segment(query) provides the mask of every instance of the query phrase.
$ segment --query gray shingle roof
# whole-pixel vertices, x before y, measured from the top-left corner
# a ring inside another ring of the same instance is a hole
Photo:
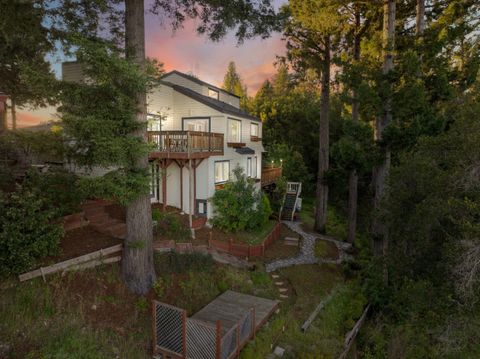
[[[226,103],[210,97],[201,94],[185,87],[181,86],[165,81],[161,81],[161,84],[171,87],[176,91],[218,111],[227,114],[234,116],[237,116],[251,120],[261,122],[257,117],[252,116],[245,111]]]
[[[238,153],[243,155],[248,154],[255,154],[255,151],[252,149],[248,147],[240,147],[242,148],[237,148],[234,150]]]
[[[176,74],[194,82],[203,86],[206,86],[216,90],[224,92],[232,96],[239,98],[240,97],[230,92],[216,86],[203,81],[199,79],[194,76],[186,74],[176,70],[173,70],[162,76],[166,77],[171,74]]]

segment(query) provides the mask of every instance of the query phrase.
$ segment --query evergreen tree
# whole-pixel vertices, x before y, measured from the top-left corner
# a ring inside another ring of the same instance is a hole
[[[224,77],[224,81],[222,87],[225,90],[236,95],[236,96],[240,97],[240,107],[245,110],[249,109],[248,108],[248,102],[247,87],[243,83],[240,76],[237,72],[235,62],[231,61],[228,66],[227,71]]]
[[[37,4],[32,1],[1,1],[0,6],[2,10],[0,14],[0,60],[0,92],[8,94],[10,99],[11,125],[13,129],[17,129],[16,108],[28,105],[34,107],[46,105],[52,98],[52,91],[51,84],[55,79],[49,63],[46,59],[46,55],[54,49],[54,43],[43,22],[46,15],[45,4]]]

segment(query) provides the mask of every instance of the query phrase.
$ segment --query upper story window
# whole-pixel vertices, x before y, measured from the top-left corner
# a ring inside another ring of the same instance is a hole
[[[235,143],[240,143],[241,141],[241,121],[239,120],[229,119],[228,122],[228,142]]]
[[[208,96],[210,97],[218,100],[219,98],[219,92],[216,90],[209,88],[208,91]]]
[[[210,131],[209,126],[209,120],[207,119],[194,119],[191,118],[187,119],[183,119],[184,123],[183,124],[184,130],[189,131],[208,132]]]
[[[229,180],[230,172],[230,162],[228,161],[216,161],[215,164],[215,183],[221,183],[226,182]]]
[[[250,132],[251,132],[250,134],[252,138],[258,139],[259,135],[259,125],[256,123],[251,123]]]

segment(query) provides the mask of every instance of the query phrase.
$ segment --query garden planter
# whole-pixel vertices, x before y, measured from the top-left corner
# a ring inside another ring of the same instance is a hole
[[[64,230],[67,231],[79,228],[86,226],[89,222],[85,219],[85,214],[82,210],[82,212],[80,212],[69,215],[63,217],[63,222]]]

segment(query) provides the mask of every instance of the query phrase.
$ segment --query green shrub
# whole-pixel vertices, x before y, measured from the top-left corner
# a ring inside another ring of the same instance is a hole
[[[162,218],[162,214],[159,208],[153,208],[152,211],[152,220],[156,221],[158,223],[160,222]]]
[[[191,235],[190,229],[183,225],[175,215],[171,213],[161,211],[156,207],[152,212],[152,219],[157,221],[156,229],[156,234],[165,236],[176,241],[185,241],[189,239]]]
[[[36,192],[38,196],[42,198],[46,207],[53,210],[55,216],[60,217],[78,212],[80,211],[80,205],[86,198],[86,194],[79,183],[79,178],[75,175],[62,169],[51,170],[45,173],[40,173],[37,169],[33,169],[28,172],[23,184],[23,186],[27,188],[31,191]]]
[[[159,276],[153,286],[153,289],[155,293],[158,298],[162,298],[165,294],[165,282],[163,278]]]
[[[211,223],[219,228],[228,232],[235,232],[245,230],[251,231],[260,229],[265,226],[272,212],[268,198],[255,188],[254,182],[245,175],[242,168],[236,167],[233,172],[234,174],[234,180],[225,184],[224,189],[217,190],[214,195],[210,200],[214,207],[215,217],[211,219]]]
[[[63,234],[63,228],[61,224],[54,222],[55,216],[55,211],[47,207],[44,199],[34,192],[27,188],[22,187],[18,187],[16,191],[8,196],[4,196],[0,197],[0,212],[2,215],[0,218],[0,275],[18,274],[31,268],[36,262],[40,258],[57,253],[59,240]]]
[[[160,275],[174,273],[185,273],[190,271],[205,272],[210,272],[214,266],[214,262],[211,256],[196,252],[183,254],[175,252],[168,252],[170,253],[158,254],[155,255],[155,264],[156,272]]]

